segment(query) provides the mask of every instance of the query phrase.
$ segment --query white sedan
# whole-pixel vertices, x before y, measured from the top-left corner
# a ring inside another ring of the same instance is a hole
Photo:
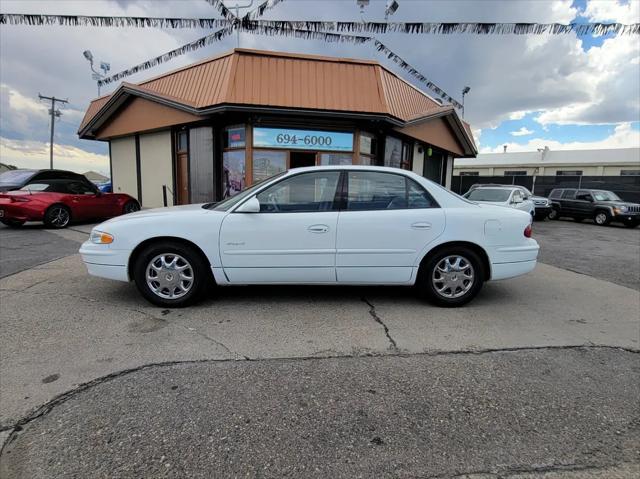
[[[535,215],[535,205],[533,201],[527,197],[522,188],[509,185],[500,186],[500,185],[485,186],[473,187],[463,196],[473,202],[484,204],[489,204],[513,208],[529,213],[533,218]]]
[[[475,204],[414,173],[393,168],[354,166],[295,168],[257,184],[222,202],[146,210],[114,218],[95,227],[79,251],[90,274],[121,281],[134,281],[142,295],[153,304],[165,307],[179,307],[191,303],[213,286],[257,284],[416,285],[418,291],[434,303],[443,306],[461,306],[477,295],[484,281],[510,278],[529,272],[535,268],[539,247],[531,236],[531,215],[518,210]]]

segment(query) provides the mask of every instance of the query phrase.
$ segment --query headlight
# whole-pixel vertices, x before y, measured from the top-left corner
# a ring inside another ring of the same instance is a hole
[[[112,235],[102,231],[92,230],[90,237],[90,242],[97,244],[109,244],[113,242],[114,238]]]
[[[628,209],[626,206],[620,206],[618,207],[614,207],[613,210],[615,214],[626,213]]]
[[[628,211],[628,207],[626,206],[621,206],[619,207],[620,211],[624,213]]]

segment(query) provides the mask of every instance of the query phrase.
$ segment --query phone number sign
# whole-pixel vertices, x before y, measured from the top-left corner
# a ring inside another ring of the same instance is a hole
[[[258,127],[253,129],[253,146],[259,148],[275,148],[307,150],[328,151],[342,151],[349,152],[353,151],[353,133],[308,130],[273,128],[262,128]]]

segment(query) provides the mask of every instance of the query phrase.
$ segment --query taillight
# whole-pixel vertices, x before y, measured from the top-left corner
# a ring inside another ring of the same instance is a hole
[[[527,238],[531,238],[532,236],[532,228],[531,224],[528,224],[524,230],[524,236]]]

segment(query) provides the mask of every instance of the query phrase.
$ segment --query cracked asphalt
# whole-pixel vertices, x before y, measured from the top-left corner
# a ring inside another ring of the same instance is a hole
[[[640,232],[618,229],[607,247],[619,248],[615,261],[581,252],[606,239],[590,232],[593,226],[568,224],[574,233],[550,231],[556,221],[537,228],[545,262],[524,278],[487,284],[478,299],[463,309],[438,309],[418,300],[409,288],[264,287],[222,288],[196,307],[180,310],[158,309],[144,302],[131,285],[88,277],[77,254],[48,262],[24,254],[22,271],[0,279],[0,442],[7,440],[0,456],[0,477],[326,477],[559,477],[637,477],[640,451],[638,393],[640,288],[634,285]],[[86,237],[90,224],[69,230],[48,232],[74,248]],[[565,252],[581,233],[583,247],[568,261]],[[0,229],[0,270],[6,257],[6,230]],[[625,275],[610,271],[627,255]]]

